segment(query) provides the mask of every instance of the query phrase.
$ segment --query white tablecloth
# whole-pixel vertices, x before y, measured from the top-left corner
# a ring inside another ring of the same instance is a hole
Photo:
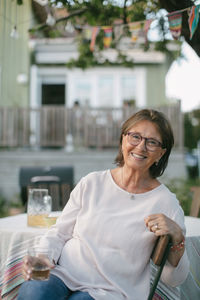
[[[23,281],[23,278],[21,274],[22,259],[26,254],[28,248],[38,243],[38,239],[43,235],[47,228],[28,227],[27,224],[27,214],[21,214],[15,216],[3,218],[0,219],[0,235],[1,239],[0,244],[0,287],[1,295],[2,299],[11,300],[16,298],[18,288]]]
[[[27,227],[27,215],[25,214],[0,219],[0,294],[3,300],[12,300],[16,299],[18,289],[23,280],[21,273],[22,260],[27,251],[27,249],[37,243],[39,238],[44,234],[47,228]],[[187,233],[186,242],[186,248],[190,261],[190,273],[185,283],[178,288],[169,288],[160,281],[158,285],[154,299],[157,300],[167,299],[174,300],[180,299],[181,300],[200,300],[200,219],[192,217],[186,217],[185,221]]]

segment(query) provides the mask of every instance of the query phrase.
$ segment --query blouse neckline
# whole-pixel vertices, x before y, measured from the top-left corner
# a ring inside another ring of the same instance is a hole
[[[109,169],[108,168],[107,173],[114,186],[128,196],[132,198],[138,197],[142,197],[147,196],[155,192],[163,189],[164,185],[161,183],[156,187],[149,191],[142,193],[131,193],[121,188],[114,180],[111,173],[111,169]]]

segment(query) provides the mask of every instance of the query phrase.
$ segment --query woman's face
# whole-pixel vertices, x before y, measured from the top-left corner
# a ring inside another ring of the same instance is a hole
[[[124,160],[124,164],[127,166],[132,168],[136,170],[140,170],[144,171],[149,170],[150,167],[162,157],[166,150],[159,147],[156,148],[155,151],[149,151],[146,147],[146,143],[145,139],[142,139],[140,143],[137,145],[131,145],[128,140],[128,135],[124,135],[122,141],[122,149]],[[162,143],[161,135],[160,135],[158,130],[155,124],[149,121],[145,120],[141,121],[140,121],[133,126],[132,126],[128,132],[132,132],[137,133],[142,137],[149,138],[151,138]]]

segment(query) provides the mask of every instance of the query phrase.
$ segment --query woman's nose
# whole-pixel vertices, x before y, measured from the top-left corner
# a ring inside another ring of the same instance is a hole
[[[145,138],[142,138],[141,142],[135,147],[137,147],[143,150],[145,150],[143,149],[147,150],[146,146],[146,142]]]

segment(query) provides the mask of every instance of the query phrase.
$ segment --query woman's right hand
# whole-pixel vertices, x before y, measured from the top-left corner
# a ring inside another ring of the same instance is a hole
[[[23,260],[22,273],[24,280],[30,280],[32,277],[32,270],[33,266],[37,263],[40,263],[41,265],[41,262],[47,266],[51,269],[52,269],[56,266],[55,265],[51,263],[49,259],[46,257],[35,257],[28,255],[26,255]]]

